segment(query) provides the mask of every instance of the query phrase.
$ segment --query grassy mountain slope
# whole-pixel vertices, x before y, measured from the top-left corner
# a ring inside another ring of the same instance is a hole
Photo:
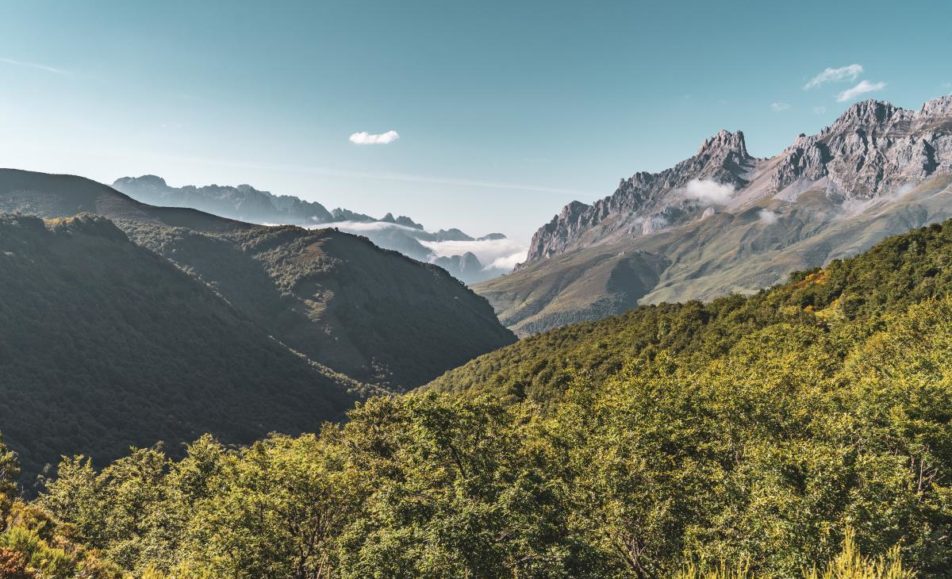
[[[103,461],[118,457],[132,445],[150,445],[162,439],[176,452],[180,443],[211,431],[229,441],[248,442],[273,430],[294,433],[317,428],[321,421],[338,419],[353,401],[341,383],[278,343],[203,285],[160,257],[130,242],[122,231],[103,218],[83,217],[45,223],[35,217],[0,217],[0,398],[0,424],[8,442],[19,452],[27,474],[36,474],[45,463],[56,463],[62,454],[84,453]]]
[[[823,327],[838,319],[851,320],[850,328],[861,328],[864,320],[875,320],[880,312],[952,292],[952,224],[946,222],[887,239],[865,254],[847,260],[834,260],[824,269],[795,274],[789,282],[746,298],[734,295],[704,303],[693,301],[682,304],[660,304],[640,307],[625,314],[598,321],[573,325],[530,337],[512,345],[473,360],[435,380],[430,387],[440,390],[468,390],[489,391],[518,398],[546,400],[558,395],[579,373],[603,376],[618,372],[629,359],[651,360],[660,350],[703,362],[728,350],[748,332],[793,321]]]
[[[111,188],[83,178],[0,169],[0,210],[58,218],[86,211],[109,217],[137,243],[167,258],[214,289],[242,313],[291,348],[353,378],[399,390],[417,386],[474,357],[514,341],[514,336],[500,325],[490,305],[438,267],[418,263],[391,251],[380,250],[364,238],[332,230],[307,230],[292,226],[268,227],[247,224],[188,209],[155,207],[139,203]]]

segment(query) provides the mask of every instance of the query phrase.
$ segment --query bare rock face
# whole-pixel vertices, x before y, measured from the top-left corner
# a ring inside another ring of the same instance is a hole
[[[584,242],[585,234],[597,227],[601,227],[601,234],[606,235],[621,231],[647,235],[692,216],[705,209],[694,200],[678,194],[691,180],[702,180],[725,184],[739,189],[747,183],[745,176],[757,161],[748,154],[743,133],[722,130],[702,144],[696,155],[663,172],[655,173],[640,172],[627,179],[623,179],[613,194],[590,205],[575,201],[564,207],[560,214],[536,232],[531,240],[527,263],[560,254],[577,247]]]
[[[952,173],[952,95],[928,102],[918,111],[902,109],[888,103],[871,100],[854,104],[832,125],[815,135],[802,135],[788,148],[772,159],[758,160],[748,154],[742,132],[721,131],[705,141],[695,155],[670,169],[654,174],[641,172],[621,181],[614,194],[590,205],[572,202],[533,236],[525,266],[543,259],[625,236],[652,235],[702,216],[714,203],[685,193],[691,181],[707,182],[734,189],[737,197],[751,201],[778,194],[790,187],[804,190],[822,184],[830,198],[841,201],[866,200],[913,186],[937,173]]]
[[[926,103],[920,111],[905,110],[886,103],[870,100],[853,105],[831,126],[814,136],[802,136],[790,147],[781,154],[781,163],[773,176],[774,190],[780,190],[800,179],[815,181],[828,178],[829,192],[845,199],[865,199],[924,180],[937,171],[952,171],[952,97],[944,97]]]

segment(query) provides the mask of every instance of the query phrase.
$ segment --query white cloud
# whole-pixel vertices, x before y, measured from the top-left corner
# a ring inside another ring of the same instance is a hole
[[[773,102],[770,106],[774,112],[781,112],[791,109],[791,104],[784,102]]]
[[[393,129],[380,134],[373,134],[365,132],[357,132],[352,134],[349,138],[350,142],[359,145],[384,144],[389,144],[399,139],[400,137],[399,133]]]
[[[524,262],[527,257],[527,250],[522,250],[507,256],[503,256],[496,259],[483,269],[491,270],[494,269],[503,271],[507,273],[512,271],[520,263]]]
[[[684,193],[686,198],[692,198],[709,204],[720,205],[724,205],[729,201],[735,190],[733,185],[727,184],[722,184],[712,180],[703,180],[693,179],[687,185]]]
[[[879,91],[886,87],[886,82],[881,82],[871,83],[865,80],[863,80],[854,86],[840,93],[837,97],[837,102],[845,102],[867,93]]]
[[[421,241],[422,245],[432,250],[437,257],[459,255],[469,252],[473,253],[484,266],[484,269],[497,269],[511,271],[517,263],[524,261],[527,255],[527,249],[516,241],[509,239],[502,239],[498,240],[451,241],[437,242]]]
[[[0,57],[0,63],[8,64],[9,65],[40,70],[54,74],[65,75],[70,74],[66,70],[44,64],[25,61],[4,57]]]
[[[829,82],[855,81],[864,70],[862,66],[858,64],[852,64],[847,66],[838,68],[827,68],[822,72],[811,79],[803,88],[807,90],[818,87]]]
[[[766,209],[762,209],[758,214],[760,221],[767,225],[773,224],[777,222],[779,218],[777,214],[770,210]]]
[[[825,106],[817,106],[813,108],[814,115],[815,114],[820,115],[825,114],[827,110]]]

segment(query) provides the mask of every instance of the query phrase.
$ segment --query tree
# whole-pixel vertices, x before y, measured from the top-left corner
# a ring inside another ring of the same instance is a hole
[[[2,435],[0,435],[0,520],[5,519],[8,513],[10,506],[19,493],[18,482],[20,474],[19,462],[16,453],[9,449],[4,443]]]

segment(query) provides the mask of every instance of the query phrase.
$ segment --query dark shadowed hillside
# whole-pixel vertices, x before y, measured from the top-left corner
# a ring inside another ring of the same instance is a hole
[[[45,463],[56,463],[63,454],[85,453],[102,462],[125,453],[130,445],[151,445],[162,439],[174,453],[180,443],[208,431],[234,442],[248,442],[271,431],[296,432],[316,429],[322,420],[338,419],[353,400],[345,391],[348,383],[329,375],[277,342],[194,278],[180,271],[166,260],[130,242],[124,233],[106,219],[91,216],[45,223],[36,217],[0,217],[0,409],[0,421],[6,441],[18,451],[27,474],[36,474]]]
[[[354,378],[401,390],[423,384],[446,370],[515,340],[511,333],[500,325],[488,303],[441,269],[374,246],[369,240],[330,229],[308,230],[292,226],[260,227],[219,235],[207,235],[183,228],[165,228],[143,223],[125,223],[130,235],[139,243],[158,252],[211,285],[231,303],[291,347]]]
[[[243,314],[289,347],[360,381],[377,383],[398,390],[418,386],[469,359],[515,341],[513,335],[500,324],[488,303],[438,267],[415,262],[395,252],[379,249],[364,238],[332,230],[309,230],[292,226],[271,227],[246,224],[190,209],[154,207],[140,203],[107,186],[79,177],[0,169],[0,210],[61,218],[85,211],[108,216],[138,244],[161,255],[213,288]]]

